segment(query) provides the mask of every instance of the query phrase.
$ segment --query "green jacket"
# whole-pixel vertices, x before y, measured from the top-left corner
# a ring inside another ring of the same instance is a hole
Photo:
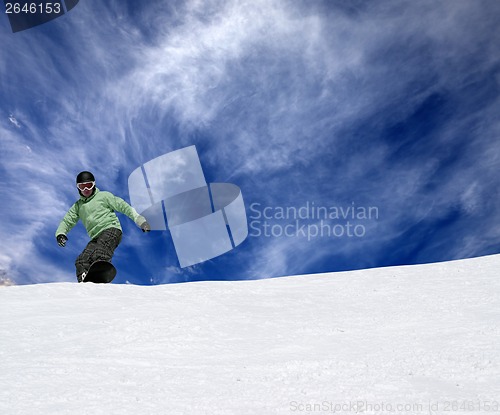
[[[125,201],[109,192],[101,191],[97,188],[91,197],[87,198],[81,196],[79,200],[75,202],[66,214],[60,223],[56,231],[56,236],[62,234],[66,235],[77,223],[80,219],[88,232],[89,238],[93,239],[106,229],[111,228],[115,228],[122,229],[118,218],[115,213],[115,211],[121,212],[131,219],[140,227],[146,220],[143,216],[139,215],[136,210]]]

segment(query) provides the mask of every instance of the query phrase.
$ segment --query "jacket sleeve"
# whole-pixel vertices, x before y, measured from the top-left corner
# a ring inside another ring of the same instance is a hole
[[[113,210],[124,214],[134,221],[139,228],[147,220],[142,216],[130,205],[126,201],[119,197],[113,195],[109,193],[108,203]]]
[[[55,233],[56,237],[60,234],[68,235],[66,234],[76,225],[79,220],[78,207],[76,202],[69,210],[65,215],[58,227]]]

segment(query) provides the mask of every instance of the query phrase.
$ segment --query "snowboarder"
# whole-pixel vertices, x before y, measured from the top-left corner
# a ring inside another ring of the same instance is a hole
[[[114,211],[118,211],[126,215],[135,222],[137,226],[141,228],[143,232],[148,232],[152,229],[145,218],[138,214],[136,210],[125,201],[109,192],[101,191],[96,187],[94,175],[90,172],[84,171],[78,174],[76,181],[80,199],[73,204],[60,223],[56,231],[56,239],[59,246],[64,247],[68,239],[67,234],[77,223],[80,218],[91,240],[75,261],[76,273],[78,282],[82,282],[92,263],[98,260],[110,261],[122,237],[122,229],[118,218]]]

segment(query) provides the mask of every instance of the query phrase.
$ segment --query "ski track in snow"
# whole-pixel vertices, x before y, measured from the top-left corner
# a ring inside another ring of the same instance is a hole
[[[251,281],[223,282],[203,282],[157,286],[107,285],[64,283],[0,287],[0,414],[255,414],[334,413],[402,413],[406,414],[439,413],[500,413],[494,402],[500,402],[500,282],[498,276],[500,255],[451,262]]]

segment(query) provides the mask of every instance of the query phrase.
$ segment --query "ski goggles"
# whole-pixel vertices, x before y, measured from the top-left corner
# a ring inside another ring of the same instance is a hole
[[[77,186],[77,187],[80,191],[91,190],[93,189],[95,185],[95,181],[91,181],[91,182],[78,183]]]

